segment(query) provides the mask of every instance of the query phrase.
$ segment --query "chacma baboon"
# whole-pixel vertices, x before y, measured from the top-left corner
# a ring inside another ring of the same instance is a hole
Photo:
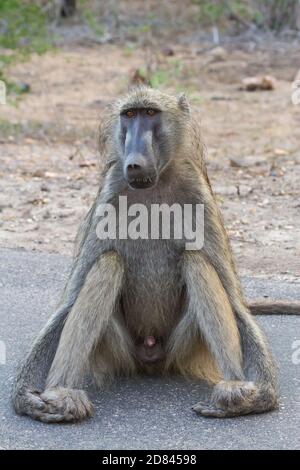
[[[92,406],[85,391],[78,389],[87,373],[101,386],[117,375],[131,375],[135,373],[180,373],[185,376],[205,379],[215,385],[209,402],[196,404],[193,410],[205,416],[226,417],[268,411],[277,407],[276,376],[275,366],[265,339],[251,314],[251,308],[245,302],[235,269],[226,231],[207,176],[203,154],[203,146],[197,121],[191,115],[186,98],[182,95],[177,98],[140,85],[110,108],[100,127],[100,150],[105,162],[102,181],[95,201],[88,213],[79,232],[73,266],[58,309],[37,338],[16,380],[13,392],[13,403],[17,412],[45,422],[76,421],[91,415]],[[100,239],[96,233],[99,216],[96,211],[99,204],[110,203],[118,210],[119,195],[127,196],[128,204],[141,203],[148,207],[153,204],[204,204],[204,247],[198,250],[186,250],[183,239]],[[266,313],[300,313],[299,305],[256,305],[252,309]]]

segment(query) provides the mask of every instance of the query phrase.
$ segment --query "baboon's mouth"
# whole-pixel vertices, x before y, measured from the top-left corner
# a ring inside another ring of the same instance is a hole
[[[144,189],[149,188],[155,185],[156,181],[156,177],[152,176],[145,176],[143,177],[139,177],[132,179],[129,181],[128,182],[130,187],[134,189]]]

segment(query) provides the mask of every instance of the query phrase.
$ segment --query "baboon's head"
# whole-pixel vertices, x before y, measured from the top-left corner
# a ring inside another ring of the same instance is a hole
[[[189,107],[184,95],[173,97],[145,86],[136,88],[116,104],[115,113],[117,120],[117,131],[118,151],[122,164],[124,178],[130,187],[136,189],[142,189],[154,186],[157,182],[162,172],[178,151],[184,126],[189,119]]]

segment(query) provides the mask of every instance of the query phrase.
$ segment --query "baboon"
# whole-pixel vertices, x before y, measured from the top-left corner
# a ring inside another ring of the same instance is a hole
[[[197,403],[192,409],[203,416],[226,417],[269,411],[278,406],[275,366],[265,338],[251,314],[251,307],[246,304],[236,272],[228,239],[217,204],[208,179],[204,159],[204,149],[197,120],[192,116],[185,96],[173,97],[145,86],[138,86],[109,108],[100,126],[99,148],[105,163],[98,194],[78,233],[73,265],[58,308],[36,340],[15,382],[13,393],[13,404],[17,412],[48,423],[81,420],[91,415],[92,407],[86,393],[79,388],[88,374],[102,387],[117,375],[178,373],[188,377],[204,379],[214,386],[208,402]],[[204,204],[204,247],[198,250],[186,250],[184,240],[166,239],[100,239],[96,234],[99,217],[97,210],[98,204],[111,203],[118,210],[118,197],[127,196],[128,204],[142,203],[148,207],[152,204]],[[253,305],[253,312],[300,314],[299,303],[287,305]]]

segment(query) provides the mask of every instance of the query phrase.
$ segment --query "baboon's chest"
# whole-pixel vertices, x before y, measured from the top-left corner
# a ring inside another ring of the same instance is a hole
[[[180,312],[180,302],[182,291],[182,286],[180,266],[180,256],[175,249],[166,242],[157,240],[143,244],[136,244],[135,249],[130,250],[124,254],[125,268],[125,282],[122,297],[123,310],[126,322],[132,334],[137,337],[143,337],[149,335],[153,335],[156,337],[165,337],[175,323]]]
[[[136,224],[141,232],[141,238],[133,239],[129,237],[125,240],[119,240],[117,248],[125,263],[125,283],[122,295],[123,310],[127,326],[134,338],[145,339],[149,336],[153,336],[158,344],[164,343],[180,316],[182,299],[181,257],[185,247],[184,237],[174,236],[174,226],[179,227],[182,223],[182,214],[179,203],[182,199],[178,186],[178,178],[171,178],[169,182],[161,181],[153,191],[126,191],[123,195],[127,197],[128,208],[137,204],[142,205],[141,214],[145,216],[140,219],[142,225],[146,219],[146,230],[142,229],[141,225]],[[160,219],[155,218],[157,206],[165,204]],[[178,205],[177,210],[170,216],[169,208],[174,204]],[[158,228],[155,239],[151,230],[154,226]],[[165,230],[166,226],[170,226],[170,231]],[[129,228],[128,235],[133,234]]]

